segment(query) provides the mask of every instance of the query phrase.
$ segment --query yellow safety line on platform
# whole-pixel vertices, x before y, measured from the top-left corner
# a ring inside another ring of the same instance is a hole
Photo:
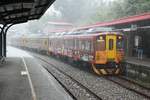
[[[33,83],[32,83],[30,75],[28,69],[27,65],[23,56],[22,59],[25,69],[26,69],[29,82],[31,90],[33,100],[37,100],[35,90],[34,91]]]

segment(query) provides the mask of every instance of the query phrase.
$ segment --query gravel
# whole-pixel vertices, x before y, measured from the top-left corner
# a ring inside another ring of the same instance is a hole
[[[53,64],[57,66],[56,67],[65,72],[81,83],[85,86],[87,87],[96,94],[104,100],[148,100],[148,99],[136,93],[126,89],[102,77],[94,75],[94,74],[88,72],[72,66],[64,63],[52,58],[45,56],[43,56],[39,55],[42,57],[48,61],[48,62]],[[82,98],[81,100],[87,100],[83,98]],[[68,82],[70,85],[69,81],[65,81]],[[72,88],[74,87],[70,87],[68,88]],[[36,55],[37,57],[37,54]]]
[[[75,99],[80,100],[98,100],[100,99],[91,94],[84,88],[77,83],[75,82],[69,77],[60,72],[55,68],[53,67],[49,67],[49,65],[48,64],[44,62],[45,64],[44,65],[50,73],[51,74],[55,76],[61,83],[61,84],[65,85],[65,89],[66,87],[68,91],[69,90],[71,93],[75,98]],[[43,62],[42,63],[43,65]]]

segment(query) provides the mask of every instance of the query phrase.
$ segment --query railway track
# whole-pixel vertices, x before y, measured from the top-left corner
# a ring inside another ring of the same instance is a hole
[[[129,90],[137,93],[138,94],[139,94],[149,99],[150,99],[150,92],[149,88],[147,88],[137,83],[122,76],[115,77],[114,75],[114,77],[108,76],[110,77],[105,77],[106,79],[111,81]]]
[[[67,74],[56,67],[55,66],[54,64],[50,63],[44,59],[40,57],[36,56],[35,57],[40,60],[46,64],[46,67],[44,64],[43,67],[56,79],[62,86],[70,95],[74,100],[82,100],[80,99],[87,100],[102,100],[102,98],[100,97],[85,86],[76,80],[72,77]],[[49,67],[47,66],[51,65],[51,67]]]
[[[128,90],[129,90],[138,94],[148,99],[150,99],[150,90],[147,88],[143,87],[138,84],[136,84],[136,83],[131,81],[131,80],[124,79],[123,77],[117,77],[119,76],[115,77],[109,77],[111,76],[107,77],[102,77],[105,79],[119,85],[120,86],[127,89]],[[54,62],[53,63],[49,63],[47,60],[46,62],[44,58],[42,58],[43,61],[49,64],[55,68],[57,69],[55,70],[58,70],[62,73],[64,73],[61,69],[57,68],[59,65],[58,63],[56,68],[56,66]],[[99,97],[96,99],[101,99],[98,94],[94,93],[96,92],[92,92],[93,91],[91,88],[86,91],[91,91],[92,93],[92,94],[97,95],[94,97]],[[74,78],[69,75],[65,73],[66,75],[67,76],[72,78],[70,79],[74,79],[76,81]],[[75,97],[75,99],[77,95],[75,95],[71,92]],[[87,87],[83,85],[84,88],[88,88]],[[76,82],[80,84],[80,82],[78,81]],[[69,88],[68,90],[70,91]],[[61,80],[60,81],[61,83]]]

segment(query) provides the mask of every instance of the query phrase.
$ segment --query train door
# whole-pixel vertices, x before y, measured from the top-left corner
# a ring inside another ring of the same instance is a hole
[[[107,59],[110,60],[114,60],[116,56],[116,36],[114,35],[107,35],[106,38],[106,45]]]

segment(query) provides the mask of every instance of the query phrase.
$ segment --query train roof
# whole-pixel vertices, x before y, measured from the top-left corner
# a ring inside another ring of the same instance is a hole
[[[101,35],[113,34],[118,35],[123,35],[123,33],[121,32],[113,31],[109,31],[105,32],[97,31],[98,32],[93,32],[90,34],[80,34],[76,35],[72,34],[66,35],[61,35],[57,36],[57,35],[51,37],[54,38],[60,38],[64,37],[65,38],[78,37],[89,37],[90,38]]]
[[[27,38],[40,38],[38,37],[43,38],[49,37],[48,36],[48,34],[43,34],[45,35],[41,34],[22,34],[24,35],[19,35],[16,37]]]

